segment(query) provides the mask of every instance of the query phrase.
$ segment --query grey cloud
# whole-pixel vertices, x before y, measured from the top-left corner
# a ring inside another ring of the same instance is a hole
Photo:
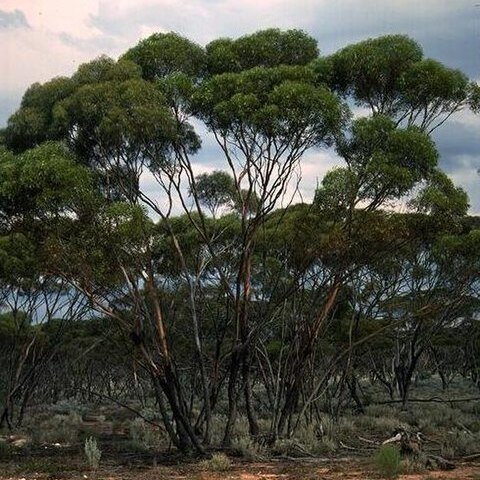
[[[0,128],[6,125],[8,119],[15,111],[19,106],[21,97],[23,92],[0,92]]]
[[[411,0],[399,1],[352,0],[345,2],[338,2],[341,7],[325,7],[319,10],[310,21],[308,29],[319,41],[321,50],[328,54],[346,45],[369,37],[392,33],[408,34],[422,45],[426,56],[436,58],[450,66],[461,69],[471,76],[476,78],[480,73],[480,65],[478,50],[475,46],[479,36],[480,8],[475,8],[474,3],[469,0],[458,0],[454,2],[423,1],[420,9],[419,2]]]
[[[476,214],[480,213],[480,178],[477,172],[480,167],[480,136],[477,134],[480,129],[480,119],[474,124],[470,123],[466,124],[459,121],[453,121],[435,134],[435,139],[440,155],[439,165],[449,175],[456,184],[464,188],[469,195],[472,213]]]
[[[20,9],[16,9],[13,11],[8,11],[0,10],[0,30],[12,29],[25,28],[30,28],[30,27],[24,13]]]
[[[476,159],[480,164],[480,137],[479,133],[480,127],[480,117],[475,124],[467,124],[460,121],[452,121],[437,131],[434,136],[438,150],[444,157],[450,159],[450,161],[444,161],[444,168],[453,169],[458,166],[453,160],[457,157],[461,158],[470,157]],[[461,164],[464,164],[462,160]]]

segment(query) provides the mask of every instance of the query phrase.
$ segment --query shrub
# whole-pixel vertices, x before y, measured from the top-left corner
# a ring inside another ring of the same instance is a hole
[[[426,470],[427,458],[423,455],[416,457],[408,457],[403,459],[400,464],[400,469],[402,473],[407,474],[417,474],[422,473]]]
[[[331,453],[337,450],[339,443],[339,438],[342,427],[331,418],[332,417],[325,416],[319,424],[313,423],[302,423],[297,432],[295,433],[294,438],[306,451],[312,454],[326,454]]]
[[[247,435],[248,436],[237,437],[234,441],[232,447],[237,451],[239,455],[248,460],[261,460],[265,458],[267,454],[266,448],[262,445]]]
[[[72,412],[68,415],[55,415],[41,423],[33,432],[34,441],[38,443],[66,443],[70,444],[75,442],[78,438],[82,422],[81,416],[77,412]]]
[[[84,449],[88,464],[91,469],[97,469],[101,458],[101,451],[98,446],[96,440],[92,437],[90,437],[85,440],[85,444]]]
[[[244,415],[240,415],[235,423],[233,431],[233,436],[236,437],[249,437],[250,435],[249,423],[247,417]]]
[[[374,457],[374,461],[375,465],[378,470],[384,477],[389,478],[393,478],[397,476],[400,470],[401,460],[400,452],[397,447],[388,444],[386,445],[382,445],[376,453]]]
[[[384,414],[377,416],[373,409],[369,408],[366,413],[358,417],[357,422],[358,427],[364,431],[381,433],[383,434],[387,431],[392,431],[399,427],[409,427],[406,423],[401,421],[392,410],[389,414]]]
[[[350,417],[346,416],[338,419],[337,429],[341,435],[346,436],[344,437],[349,438],[357,433],[357,429],[354,420]]]
[[[150,407],[143,407],[140,412],[141,416],[144,418],[154,422],[160,422],[162,419],[160,414],[158,410]]]
[[[45,478],[59,478],[60,476],[64,477],[64,473],[66,470],[70,470],[74,468],[74,466],[61,463],[57,460],[51,458],[33,457],[26,457],[21,463],[21,467],[17,470],[22,473],[26,472],[34,474],[33,478],[35,478],[40,471],[45,475],[50,475]]]
[[[202,470],[217,472],[223,472],[229,470],[231,467],[231,461],[226,454],[222,453],[214,453],[210,459],[200,462],[200,466]]]
[[[146,422],[141,418],[136,418],[130,422],[129,427],[129,434],[133,444],[136,448],[141,449],[147,449],[154,448],[158,447],[161,443],[163,436],[161,432],[157,430],[151,425]]]
[[[442,455],[446,458],[452,458],[459,456],[471,454],[477,452],[480,448],[480,434],[468,432],[463,430],[455,429],[455,430],[448,432],[444,438],[441,449]]]
[[[276,441],[272,448],[272,454],[275,455],[288,456],[290,457],[303,456],[304,452],[298,452],[298,444],[295,440],[291,439],[281,439]]]
[[[85,412],[86,406],[74,400],[61,400],[48,409],[55,414],[62,415],[68,415],[72,413],[77,413],[81,415]]]
[[[212,416],[210,427],[211,443],[213,445],[220,445],[222,441],[225,427],[227,420],[226,415],[218,414]]]
[[[300,443],[304,448],[310,452],[314,452],[319,442],[319,433],[316,426],[312,423],[302,423],[299,427],[297,431],[295,432],[294,439]]]

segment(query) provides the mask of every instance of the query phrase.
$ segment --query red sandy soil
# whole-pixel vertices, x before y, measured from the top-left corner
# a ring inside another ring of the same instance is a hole
[[[378,480],[382,478],[379,474],[374,472],[369,465],[355,460],[344,459],[338,462],[333,460],[327,464],[314,462],[285,462],[281,461],[268,463],[236,463],[226,472],[210,472],[202,471],[198,465],[162,466],[146,468],[104,467],[95,472],[73,472],[52,474],[30,473],[24,475],[4,476],[0,473],[0,480],[125,480],[335,480],[339,479],[352,480]],[[435,480],[480,480],[480,464],[464,464],[451,471],[426,472],[421,474],[400,475],[396,480],[418,480],[422,479]]]

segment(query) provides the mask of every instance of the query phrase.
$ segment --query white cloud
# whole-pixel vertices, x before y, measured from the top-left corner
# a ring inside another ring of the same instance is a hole
[[[45,31],[23,30],[16,30],[15,35],[15,42],[12,42],[8,31],[0,31],[0,42],[3,46],[2,86],[2,90],[15,91],[22,91],[33,82],[43,82],[55,76],[71,74],[79,64],[88,58],[88,54],[82,53],[76,49],[62,44],[54,34]]]

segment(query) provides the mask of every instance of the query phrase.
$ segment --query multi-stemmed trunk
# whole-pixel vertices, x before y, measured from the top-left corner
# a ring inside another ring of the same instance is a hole
[[[233,431],[238,411],[238,403],[240,395],[243,392],[250,433],[253,436],[258,435],[259,429],[252,402],[250,373],[251,369],[251,349],[253,340],[249,323],[249,309],[251,298],[251,286],[253,243],[253,238],[248,238],[245,242],[245,247],[242,253],[237,281],[235,311],[235,342],[231,353],[228,388],[228,397],[229,407],[227,423],[224,432],[223,445],[227,446],[231,444]]]
[[[284,401],[279,418],[277,428],[275,429],[278,435],[283,435],[294,411],[297,405],[302,385],[307,367],[314,354],[314,350],[320,334],[322,326],[326,320],[334,306],[340,290],[341,285],[339,280],[335,279],[327,294],[327,296],[320,311],[312,324],[304,328],[299,340],[299,350],[295,357],[291,356],[291,365],[288,369],[287,378],[287,382],[285,382]]]

